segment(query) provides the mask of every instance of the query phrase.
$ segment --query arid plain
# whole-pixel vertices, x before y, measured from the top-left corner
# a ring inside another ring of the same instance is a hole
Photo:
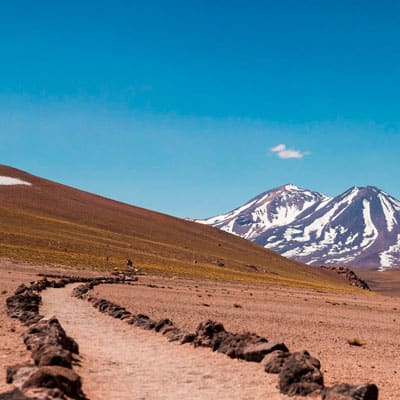
[[[396,400],[400,391],[400,381],[398,377],[400,370],[400,345],[398,341],[398,322],[400,318],[399,297],[356,291],[352,293],[225,281],[217,281],[145,275],[135,285],[101,285],[94,290],[93,295],[107,299],[126,307],[129,311],[146,314],[153,318],[170,318],[177,326],[194,331],[199,322],[210,319],[222,322],[227,330],[234,332],[251,331],[266,337],[272,342],[283,342],[293,351],[307,350],[321,361],[326,385],[344,382],[353,384],[371,382],[377,384],[380,390],[380,399]],[[12,292],[19,283],[35,280],[38,272],[78,273],[68,268],[57,269],[2,261],[0,270],[1,276],[1,362],[3,366],[0,378],[0,388],[3,392],[8,388],[5,384],[5,366],[29,359],[21,338],[24,329],[18,322],[7,318],[4,305],[7,294]],[[265,380],[269,379],[269,385],[276,386],[274,379],[262,374]],[[348,343],[355,340],[362,345],[357,347]],[[187,356],[197,349],[188,348]],[[110,318],[101,316],[108,319],[111,325],[117,323]],[[251,398],[264,398],[260,393]],[[86,382],[87,387],[91,392],[90,382]],[[84,274],[92,275],[92,272],[83,271]],[[203,356],[209,354],[201,349]],[[227,358],[228,363],[236,362]],[[112,395],[112,385],[110,391],[107,395]],[[96,330],[92,334],[96,338]]]

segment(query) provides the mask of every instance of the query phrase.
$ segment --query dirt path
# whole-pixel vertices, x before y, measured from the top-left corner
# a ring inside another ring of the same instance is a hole
[[[89,303],[71,297],[72,285],[62,289],[49,289],[42,292],[43,304],[41,311],[47,318],[56,315],[69,335],[76,339],[79,344],[83,363],[75,370],[82,376],[84,391],[91,400],[103,400],[112,398],[120,400],[144,399],[148,400],[173,399],[247,399],[286,399],[276,388],[276,377],[265,373],[260,364],[228,359],[225,355],[214,353],[208,349],[194,348],[189,345],[181,345],[170,343],[161,335],[130,326],[125,323],[99,313]]]

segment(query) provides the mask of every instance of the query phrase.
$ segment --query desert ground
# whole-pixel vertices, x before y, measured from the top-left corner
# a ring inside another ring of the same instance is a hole
[[[136,313],[144,313],[155,319],[168,317],[179,327],[194,331],[199,322],[210,319],[222,322],[227,330],[234,332],[250,331],[266,337],[270,342],[284,342],[291,351],[307,350],[321,361],[326,385],[345,382],[353,384],[371,382],[379,386],[381,400],[398,400],[400,392],[400,342],[398,338],[400,314],[400,298],[395,296],[398,291],[388,290],[391,295],[371,294],[361,291],[349,294],[309,289],[234,282],[148,276],[139,276],[139,281],[133,285],[102,285],[95,288],[92,294],[115,302]],[[83,389],[91,399],[123,398],[151,399],[194,398],[198,399],[213,398],[259,399],[263,398],[284,399],[277,389],[275,376],[263,373],[262,365],[232,360],[221,354],[214,354],[208,349],[196,349],[188,345],[177,345],[154,333],[143,331],[101,314],[88,303],[70,297],[71,286],[64,289],[49,289],[43,292],[43,304],[41,312],[47,316],[56,315],[70,335],[76,338],[81,347],[82,361],[78,372],[83,376]],[[21,282],[35,281],[37,272],[79,273],[75,270],[14,263],[2,260],[0,264],[0,358],[2,367],[0,371],[0,392],[11,388],[5,382],[5,367],[30,359],[20,337],[25,328],[19,322],[6,317],[5,300]],[[357,347],[348,343],[355,340],[362,345]],[[94,275],[92,272],[79,271],[80,274]],[[135,393],[134,397],[127,397],[126,392]]]

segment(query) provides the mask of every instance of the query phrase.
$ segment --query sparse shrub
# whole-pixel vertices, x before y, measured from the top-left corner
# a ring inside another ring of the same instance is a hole
[[[7,294],[7,290],[2,290],[1,293],[1,295],[3,295]]]
[[[206,307],[210,307],[210,304],[206,303],[201,303],[201,305]]]
[[[145,285],[150,288],[158,288],[160,287],[154,284],[150,284],[152,283]]]
[[[336,305],[340,305],[340,303],[332,301],[326,300],[326,303],[336,306]]]
[[[361,347],[365,345],[366,343],[361,340],[357,338],[352,338],[354,339],[348,339],[347,341],[350,346],[352,346]]]
[[[242,308],[242,305],[236,303],[235,302],[233,306],[236,308]]]

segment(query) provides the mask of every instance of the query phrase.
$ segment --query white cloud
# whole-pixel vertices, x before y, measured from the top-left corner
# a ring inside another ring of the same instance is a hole
[[[309,153],[287,148],[285,144],[279,144],[269,149],[271,152],[276,154],[279,158],[284,159],[292,159],[290,158],[300,159],[309,154]]]
[[[285,150],[286,148],[287,147],[283,144],[278,144],[278,145],[270,149],[272,153],[273,152],[280,152]]]

